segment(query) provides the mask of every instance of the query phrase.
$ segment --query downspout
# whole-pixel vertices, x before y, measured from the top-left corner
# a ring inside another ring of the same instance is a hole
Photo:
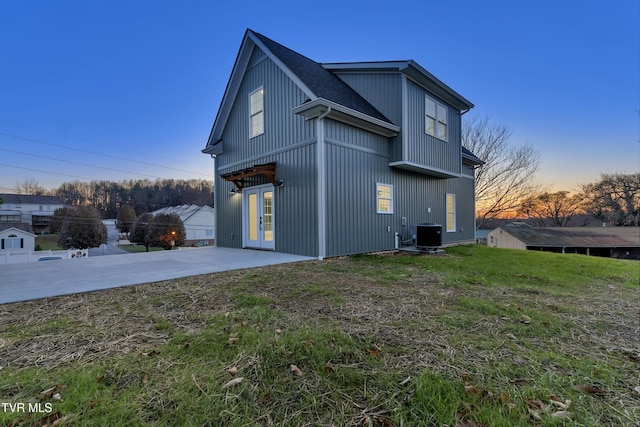
[[[217,158],[215,154],[209,154],[213,160],[213,191],[214,195],[213,199],[214,215],[214,247],[218,247],[218,230],[219,230],[217,222],[218,215],[216,207],[219,205],[216,201],[218,194],[216,182],[217,182]]]
[[[319,116],[318,117],[318,121],[322,120],[323,119],[329,114],[331,113],[332,109],[332,107],[330,106],[326,107],[329,109]]]
[[[318,192],[317,196],[318,208],[318,259],[323,260],[326,256],[326,172],[326,150],[324,138],[325,131],[324,126],[324,119],[333,109],[329,106],[327,110],[317,118],[317,153],[318,177],[317,175],[318,183],[317,188]]]

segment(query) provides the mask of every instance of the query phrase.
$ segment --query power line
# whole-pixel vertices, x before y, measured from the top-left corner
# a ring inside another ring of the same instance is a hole
[[[47,134],[55,137],[59,136],[53,132],[22,124],[18,125],[14,123],[0,122],[0,125],[9,126],[16,126],[38,132]],[[146,156],[165,160],[174,161],[175,159],[170,157],[161,155],[157,152],[146,152],[136,151],[128,147],[127,153],[134,153]],[[83,138],[74,137],[73,140],[77,142],[92,144],[92,145],[96,142]],[[69,147],[67,148],[71,150],[76,148]],[[130,162],[132,160],[126,159]],[[193,173],[198,173],[196,172],[190,172]]]
[[[19,166],[4,164],[0,163],[0,166],[8,167],[13,168],[32,171],[51,174],[62,176],[65,176],[74,178],[90,180],[94,180],[94,178],[92,178],[81,176],[66,174],[57,172],[47,171],[39,169],[29,168]]]
[[[178,168],[146,162],[138,160],[134,160],[112,155],[100,153],[92,151],[63,145],[26,137],[11,134],[0,131],[0,135],[16,139],[33,142],[40,144],[76,151],[99,156],[130,162],[172,170],[182,172],[204,176],[211,176],[208,174],[200,173]]]
[[[112,171],[149,177],[163,179],[159,176],[146,174],[130,171],[112,168],[73,161],[35,154],[28,153],[19,151],[2,148],[0,148],[1,151],[3,151],[35,157],[40,158],[62,162],[84,166],[103,169]]]

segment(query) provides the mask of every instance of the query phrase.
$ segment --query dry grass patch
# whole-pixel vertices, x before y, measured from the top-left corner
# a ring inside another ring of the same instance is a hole
[[[639,370],[640,360],[637,263],[550,254],[522,253],[472,247],[450,249],[446,257],[417,257],[392,254],[335,259],[228,272],[0,306],[0,359],[4,375],[0,382],[0,400],[10,402],[27,401],[49,385],[66,384],[62,401],[53,401],[61,417],[73,414],[78,425],[97,425],[124,421],[129,425],[162,425],[172,418],[186,425],[487,425],[633,425],[640,416]],[[4,415],[4,419],[26,426],[43,415]],[[110,411],[106,405],[108,398],[116,402]],[[224,385],[240,377],[238,384]]]

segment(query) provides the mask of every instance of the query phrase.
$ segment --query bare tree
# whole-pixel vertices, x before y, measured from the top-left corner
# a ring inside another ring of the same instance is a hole
[[[462,130],[462,145],[486,163],[476,170],[475,181],[475,189],[477,220],[476,226],[480,228],[489,219],[499,217],[516,211],[521,201],[535,193],[539,188],[535,175],[539,168],[540,162],[540,153],[531,145],[517,146],[511,143],[510,139],[512,132],[507,126],[497,123],[491,123],[488,117],[473,116],[463,121]]]
[[[539,226],[567,227],[573,216],[583,212],[583,200],[584,196],[580,194],[570,196],[568,191],[560,191],[555,193],[544,192],[540,194],[531,196],[523,200],[518,210],[518,213],[532,219],[536,220]]]
[[[640,173],[629,174],[615,173],[613,174],[601,174],[601,180],[595,183],[583,184],[580,187],[585,195],[587,210],[599,219],[609,222],[619,226],[640,226]]]
[[[17,194],[34,195],[46,195],[48,192],[44,187],[40,186],[38,182],[33,178],[28,178],[21,182],[16,182],[14,189]]]

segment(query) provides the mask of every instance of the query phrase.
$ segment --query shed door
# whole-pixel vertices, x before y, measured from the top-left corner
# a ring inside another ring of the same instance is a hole
[[[275,250],[274,233],[274,224],[273,185],[266,186],[252,187],[243,189],[243,246],[249,248],[266,249]]]

